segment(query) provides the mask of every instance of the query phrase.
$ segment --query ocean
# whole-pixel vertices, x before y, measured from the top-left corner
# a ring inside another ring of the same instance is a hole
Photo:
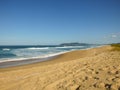
[[[78,50],[90,48],[99,46],[97,45],[93,45],[77,46],[66,46],[50,45],[44,45],[36,46],[38,45],[31,46],[27,45],[29,46],[25,45],[27,46],[0,46],[0,63],[3,62],[12,61],[16,61],[29,59],[33,59],[33,60],[37,58],[37,59],[40,58],[47,58],[61,54],[67,52],[74,50]]]

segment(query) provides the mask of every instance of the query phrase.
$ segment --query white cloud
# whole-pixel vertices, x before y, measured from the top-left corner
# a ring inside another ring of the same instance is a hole
[[[103,37],[103,41],[101,42],[108,43],[119,43],[120,41],[120,32],[116,33],[112,33]]]

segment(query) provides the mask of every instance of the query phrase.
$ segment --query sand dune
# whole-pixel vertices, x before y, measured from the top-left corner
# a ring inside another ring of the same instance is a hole
[[[15,67],[9,68],[0,69],[0,90],[120,90],[120,52],[118,51],[111,51],[111,48],[113,47],[108,46],[104,46],[102,47],[86,50],[81,50],[74,51],[61,55],[54,59],[49,61],[33,64]]]

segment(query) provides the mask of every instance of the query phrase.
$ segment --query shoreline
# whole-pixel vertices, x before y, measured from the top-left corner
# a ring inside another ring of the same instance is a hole
[[[43,62],[47,60],[47,61],[52,59],[58,56],[50,56],[52,57],[44,58],[37,58],[39,59],[35,58],[31,59],[26,59],[13,61],[0,62],[0,68],[5,68],[14,67],[26,65],[31,64]]]
[[[41,57],[29,58],[16,59],[6,60],[0,61],[0,68],[6,68],[18,66],[21,66],[30,64],[39,63],[51,60],[55,58],[60,56],[60,55],[68,53],[74,51],[76,51],[81,50],[79,51],[83,50],[87,50],[95,48],[97,48],[102,47],[107,45],[101,45],[103,46],[89,47],[91,48],[80,49],[76,50],[78,49],[74,50],[72,50],[58,53],[49,55],[44,56],[46,57],[43,57],[39,58]]]

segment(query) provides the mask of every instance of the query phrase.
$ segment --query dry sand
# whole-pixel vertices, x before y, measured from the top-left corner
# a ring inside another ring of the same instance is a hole
[[[0,90],[120,90],[120,51],[111,51],[111,48],[113,47],[108,46],[104,46],[102,47],[86,50],[80,50],[74,51],[61,55],[58,57],[52,60],[44,62],[33,64],[26,65],[8,68],[0,69]]]

